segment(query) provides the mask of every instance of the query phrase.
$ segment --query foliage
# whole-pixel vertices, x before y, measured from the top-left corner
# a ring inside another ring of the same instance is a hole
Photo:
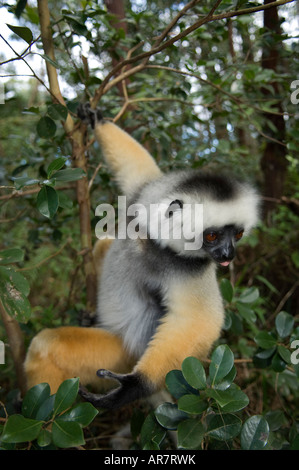
[[[297,232],[298,220],[298,164],[299,122],[297,116],[298,40],[289,32],[289,20],[295,13],[295,3],[279,7],[281,33],[274,33],[263,26],[259,15],[249,14],[209,22],[163,48],[165,42],[180,34],[209,12],[212,3],[204,1],[196,4],[159,43],[157,52],[150,57],[126,65],[121,72],[132,70],[136,64],[145,64],[143,68],[130,75],[128,79],[105,90],[99,104],[106,117],[114,118],[150,151],[163,170],[206,167],[219,171],[225,170],[255,181],[263,194],[265,183],[260,163],[267,141],[286,150],[287,170],[285,177],[283,199],[276,201],[272,213],[240,246],[233,271],[221,273],[221,290],[225,302],[226,316],[223,335],[211,358],[208,369],[193,358],[187,358],[180,371],[172,371],[167,378],[167,385],[175,403],[166,403],[145,417],[139,409],[133,413],[132,430],[136,447],[144,449],[171,447],[168,430],[175,430],[180,448],[275,448],[298,448],[298,345],[298,283],[299,249]],[[1,74],[8,76],[5,85],[5,105],[0,105],[0,222],[0,299],[7,314],[20,323],[27,344],[36,332],[45,327],[79,323],[86,304],[85,276],[80,243],[80,208],[74,185],[87,179],[89,183],[91,229],[96,225],[95,208],[101,201],[116,204],[117,190],[95,143],[87,142],[87,168],[75,168],[73,133],[67,133],[65,126],[68,114],[75,120],[78,103],[93,98],[116,63],[130,56],[133,62],[139,53],[146,53],[157,43],[159,36],[187,3],[151,1],[127,2],[123,26],[117,29],[113,17],[101,2],[85,1],[49,2],[52,18],[55,59],[43,52],[37,6],[24,2],[4,7],[14,13],[7,25],[7,41],[12,47],[9,58],[0,54]],[[3,414],[2,447],[40,447],[49,445],[60,447],[83,445],[82,429],[90,419],[77,418],[77,410],[91,419],[95,416],[89,407],[74,405],[76,382],[68,382],[62,386],[73,388],[72,401],[58,412],[45,384],[28,392],[21,414]],[[57,71],[65,104],[55,102],[37,60],[41,60],[43,69],[49,64]],[[10,353],[6,355],[7,363],[1,366],[2,402],[14,385],[15,374]],[[279,51],[279,68],[267,70],[261,62],[268,46]],[[283,113],[285,125],[285,139],[279,142],[273,117]],[[216,12],[225,15],[236,8],[232,1],[222,0]],[[30,81],[18,76],[18,67],[21,63],[30,65]],[[237,8],[258,8],[256,2],[239,3]],[[41,401],[49,404],[49,415],[44,415]],[[0,337],[7,343],[6,331],[0,324]],[[67,440],[67,428],[72,428],[74,439]],[[15,42],[22,52],[15,57]]]
[[[30,443],[30,449],[40,449],[51,450],[51,449],[76,447],[85,444],[85,441],[82,429],[90,424],[99,412],[89,403],[74,403],[77,396],[79,384],[79,379],[68,379],[62,383],[58,389],[56,394],[50,396],[50,388],[48,384],[42,383],[31,388],[26,394],[23,400],[21,414],[13,414],[8,417],[3,428],[0,438],[0,444],[2,449],[27,448]]]

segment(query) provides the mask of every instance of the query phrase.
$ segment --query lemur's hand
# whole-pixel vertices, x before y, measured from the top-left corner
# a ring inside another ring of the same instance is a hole
[[[77,113],[78,117],[86,124],[90,124],[93,129],[94,129],[96,124],[103,120],[103,117],[101,112],[97,109],[91,109],[90,104],[88,101],[87,103],[81,104],[78,106]]]
[[[129,374],[116,374],[104,369],[97,370],[97,375],[101,378],[110,378],[115,379],[120,383],[120,387],[112,390],[105,395],[94,394],[87,391],[84,387],[80,386],[79,393],[85,400],[91,403],[98,408],[115,409],[135,400],[149,395],[153,392],[146,382],[141,374],[137,372]]]

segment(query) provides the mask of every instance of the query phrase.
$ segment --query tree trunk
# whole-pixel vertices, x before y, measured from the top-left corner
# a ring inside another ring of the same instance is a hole
[[[127,24],[125,20],[125,11],[124,4],[123,0],[104,0],[108,12],[115,15],[115,20],[111,21],[111,26],[117,30],[121,28],[127,33]],[[108,52],[110,52],[113,67],[118,64],[119,60],[115,55],[113,48]],[[122,82],[118,82],[117,86],[120,96],[124,97],[124,94]],[[126,83],[128,83],[128,79],[126,79]],[[129,66],[125,68],[130,68]]]
[[[275,109],[281,114],[269,114],[265,117],[272,123],[271,127],[266,124],[267,128],[264,130],[265,134],[270,136],[283,143],[282,144],[269,140],[266,143],[263,156],[261,162],[261,167],[264,178],[264,196],[271,198],[280,199],[283,194],[285,177],[287,168],[286,152],[286,148],[283,144],[285,139],[285,122],[282,114],[283,112],[282,104],[278,103]],[[267,41],[263,47],[262,64],[262,68],[278,71],[279,59],[279,50],[282,46],[282,43],[277,43],[274,39],[271,41]],[[277,6],[269,9],[264,10],[264,27],[267,32],[272,39],[276,34],[281,34],[281,30],[278,15]],[[273,202],[266,202],[265,207],[265,218],[269,217],[268,216],[275,206]],[[271,84],[274,90],[276,99],[280,93],[278,82],[272,82]],[[265,96],[269,96],[269,90],[263,90]],[[264,0],[264,4],[268,4],[272,0]],[[277,131],[272,130],[273,125]]]

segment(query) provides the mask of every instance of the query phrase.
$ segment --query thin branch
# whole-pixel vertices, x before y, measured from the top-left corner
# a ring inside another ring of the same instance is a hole
[[[163,32],[159,35],[154,44],[153,48],[158,47],[165,38],[178,22],[180,18],[184,16],[187,12],[189,10],[195,6],[196,4],[200,3],[200,0],[192,0],[183,8],[180,11],[177,15],[166,27]]]
[[[91,107],[95,107],[103,94],[107,93],[108,90],[124,79],[143,69],[146,64],[141,64],[128,70],[122,74],[120,74],[111,80],[124,66],[132,64],[155,55],[173,44],[179,40],[189,35],[189,34],[203,25],[213,21],[254,13],[296,1],[294,0],[278,0],[271,3],[245,9],[226,12],[216,15],[213,14],[221,2],[221,0],[218,0],[214,6],[206,16],[173,37],[156,46],[155,45],[149,50],[130,58],[127,58],[117,64],[105,78],[102,83],[96,91],[93,99],[91,103]]]
[[[242,105],[250,106],[257,111],[264,113],[279,115],[283,115],[286,113],[279,113],[273,112],[272,114],[270,110],[266,111],[259,107],[246,102],[237,97],[223,89],[221,86],[214,83],[206,79],[204,79],[200,76],[194,73],[184,71],[170,67],[158,65],[146,65],[145,68],[157,69],[161,69],[166,70],[188,76],[191,76],[214,88],[218,91],[227,96],[233,101],[234,101],[240,110],[242,112]],[[249,121],[254,127],[259,134],[266,139],[274,142],[282,146],[286,146],[286,144],[266,134],[262,131],[256,127],[255,123],[249,117]]]
[[[13,193],[8,195],[4,195],[0,196],[0,200],[7,200],[15,198],[24,197],[30,195],[35,194],[39,192],[41,188],[38,185],[38,187],[26,191],[20,190],[15,190],[15,187]],[[69,184],[62,186],[54,188],[57,190],[75,189],[75,184]]]
[[[141,102],[175,102],[180,103],[187,106],[195,106],[195,104],[194,103],[175,98],[155,97],[147,97],[149,98],[144,98],[128,99],[124,104],[121,109],[118,113],[113,119],[113,122],[117,122],[121,117],[124,113],[129,105],[133,104],[137,104]]]
[[[102,165],[101,161],[97,166],[89,182],[88,187],[89,193],[93,184],[97,174],[102,166]]]
[[[299,280],[297,280],[293,285],[289,291],[285,294],[277,306],[274,313],[273,312],[272,318],[275,318],[278,313],[280,312],[284,305],[287,301],[293,294],[295,291],[299,286]]]
[[[16,56],[16,59],[21,60],[23,61],[30,70],[32,73],[33,77],[37,79],[46,89],[49,93],[50,94],[55,98],[55,97],[52,92],[51,89],[49,89],[42,79],[36,74],[30,65],[25,59],[24,57],[18,54],[7,40],[0,34],[0,36],[3,40],[10,48]]]
[[[17,271],[29,271],[34,269],[38,269],[41,266],[46,262],[60,254],[69,243],[70,243],[71,239],[68,239],[61,247],[59,250],[45,258],[38,263],[36,265],[23,268],[19,268],[15,270]]]

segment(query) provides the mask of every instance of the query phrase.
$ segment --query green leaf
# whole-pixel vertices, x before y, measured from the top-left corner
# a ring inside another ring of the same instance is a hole
[[[209,368],[210,377],[212,385],[219,383],[224,377],[228,375],[234,365],[234,356],[230,348],[226,345],[219,345],[214,351],[211,357],[211,362]]]
[[[54,415],[57,415],[68,409],[72,405],[75,400],[77,396],[79,385],[79,378],[72,378],[64,381],[59,387],[57,391],[55,396],[54,409]]]
[[[218,414],[216,415],[212,415],[210,420],[208,422],[208,426],[207,431],[208,435],[220,441],[224,441],[235,438],[240,432],[242,427],[242,422],[239,417],[232,414]]]
[[[275,321],[276,330],[280,338],[284,338],[290,335],[294,326],[294,320],[293,316],[288,313],[284,311],[282,311],[276,316]]]
[[[178,410],[177,404],[168,403],[164,403],[159,405],[155,412],[155,416],[160,425],[167,429],[173,429],[171,430],[177,429],[178,423],[184,419],[188,418],[188,416],[185,412]]]
[[[33,35],[30,29],[26,27],[15,26],[8,24],[7,23],[8,28],[25,41],[30,45],[32,43],[33,39]]]
[[[49,445],[52,441],[52,436],[51,432],[46,429],[42,429],[38,436],[37,440],[37,444],[41,447],[45,447]]]
[[[146,418],[141,429],[140,436],[141,444],[142,448],[148,443],[153,442],[159,446],[163,440],[167,432],[160,425],[157,421],[155,417],[154,412],[150,412]]]
[[[22,14],[27,4],[27,0],[18,0],[15,11],[15,14],[17,18],[20,18],[21,14]]]
[[[265,349],[269,349],[277,345],[277,339],[269,332],[261,331],[263,332],[259,332],[254,339],[254,340],[258,346]]]
[[[199,449],[204,435],[204,429],[203,425],[200,421],[196,419],[191,418],[186,420],[179,423],[178,428],[178,449]]]
[[[249,418],[244,424],[242,428],[241,435],[241,448],[244,450],[259,450],[265,447],[267,443],[269,434],[269,426],[267,422],[261,415],[256,415]]]
[[[224,390],[209,389],[206,391],[206,395],[214,399],[224,412],[236,412],[246,407],[249,403],[249,399],[245,393],[235,387],[231,387],[230,389]]]
[[[45,421],[51,419],[52,415],[53,415],[54,407],[55,395],[51,395],[43,402],[39,408],[36,413],[36,419],[43,420]]]
[[[259,297],[259,290],[255,287],[249,287],[251,288],[246,288],[241,294],[239,297],[239,302],[244,303],[252,303],[256,301]]]
[[[174,398],[178,399],[180,397],[189,393],[193,393],[198,394],[198,392],[189,385],[185,379],[181,370],[171,370],[166,376],[165,382],[167,387],[167,388]]]
[[[49,116],[54,120],[62,120],[60,119],[66,120],[66,119],[68,115],[68,110],[65,105],[64,107],[62,104],[56,103],[48,106],[48,110],[47,111]]]
[[[292,363],[291,362],[291,354],[290,350],[285,347],[285,346],[280,345],[277,347],[277,351],[281,358],[288,364]]]
[[[17,443],[31,441],[36,439],[42,427],[43,423],[44,422],[26,418],[24,416],[17,414],[10,416],[7,421],[4,427],[3,433],[1,437],[1,441],[8,443]]]
[[[0,266],[0,278],[3,281],[9,282],[10,284],[24,296],[28,296],[28,295],[30,291],[30,286],[26,278],[20,273],[13,270],[12,268],[8,267],[4,267]],[[1,282],[0,284],[0,290],[1,288]]]
[[[221,293],[224,299],[229,303],[232,301],[233,297],[233,288],[229,280],[224,278],[224,279],[221,280],[220,287]]]
[[[281,410],[273,410],[275,411],[270,411],[266,413],[265,419],[266,419],[269,426],[269,430],[272,431],[276,431],[282,427],[283,427],[288,425],[288,421],[283,411]]]
[[[241,316],[248,322],[253,322],[253,324],[256,320],[256,315],[252,309],[247,305],[240,302],[236,302],[236,306]]]
[[[24,258],[24,251],[20,249],[16,248],[12,248],[14,249],[9,249],[1,251],[0,252],[0,265],[4,265],[21,262]]]
[[[206,376],[204,368],[201,363],[197,358],[192,357],[188,357],[183,361],[182,366],[182,371],[183,375],[186,380],[193,388],[197,389],[202,390],[206,388]]]
[[[31,305],[27,298],[30,288],[27,280],[21,274],[3,266],[0,266],[0,297],[5,311],[12,317],[22,323],[26,323],[30,317],[31,313]]]
[[[84,444],[85,442],[82,428],[79,423],[75,422],[69,422],[58,418],[53,422],[52,429],[52,438],[53,442],[57,447],[62,448],[66,448],[79,446]]]
[[[277,348],[275,347],[267,349],[262,349],[258,351],[255,355],[258,359],[262,359],[263,360],[268,359],[272,357],[276,351]]]
[[[17,190],[18,190],[26,186],[34,185],[39,183],[39,181],[38,179],[34,179],[26,176],[27,177],[15,177],[13,178],[14,184]]]
[[[130,427],[132,438],[136,441],[141,431],[141,429],[145,419],[145,415],[141,410],[137,408],[133,408],[131,421],[130,423]]]
[[[27,418],[37,418],[37,413],[41,405],[49,398],[50,394],[50,386],[46,383],[41,383],[31,388],[26,394],[23,400],[22,407],[22,414]]]
[[[37,207],[40,213],[44,216],[48,218],[53,218],[58,208],[58,196],[56,190],[50,186],[46,185],[44,185],[39,192],[37,196]]]
[[[55,135],[56,131],[56,125],[54,121],[49,117],[48,116],[44,116],[38,121],[37,126],[37,132],[40,137],[45,138],[51,138]]]
[[[187,413],[192,414],[200,414],[208,408],[208,402],[201,397],[200,395],[195,395],[189,394],[183,396],[178,399],[178,409]]]
[[[95,417],[98,413],[98,410],[90,403],[79,403],[61,415],[59,419],[65,421],[70,421],[79,423],[83,427],[87,426],[93,421]]]
[[[55,68],[58,69],[60,68],[59,64],[48,56],[48,55],[45,54],[35,53],[36,54],[43,58],[43,59]]]
[[[73,206],[73,202],[64,192],[60,191],[58,191],[57,194],[58,194],[59,202],[59,207],[66,209],[71,209]]]
[[[51,176],[51,179],[64,182],[76,181],[80,179],[85,176],[85,172],[80,168],[71,168],[67,169],[61,170],[55,173]]]
[[[59,157],[50,163],[47,170],[47,175],[48,179],[50,179],[53,173],[54,173],[61,169],[65,164],[67,160],[67,159],[63,157]]]
[[[276,372],[280,372],[284,371],[287,365],[285,361],[281,358],[279,354],[276,353],[272,359],[271,365],[273,370]]]
[[[151,440],[151,441],[146,442],[144,446],[143,445],[142,450],[160,450],[160,448],[158,444]]]
[[[224,390],[231,386],[236,376],[236,370],[235,366],[233,366],[230,372],[223,378],[221,380],[219,383],[215,383],[213,387],[214,388],[218,390]]]

